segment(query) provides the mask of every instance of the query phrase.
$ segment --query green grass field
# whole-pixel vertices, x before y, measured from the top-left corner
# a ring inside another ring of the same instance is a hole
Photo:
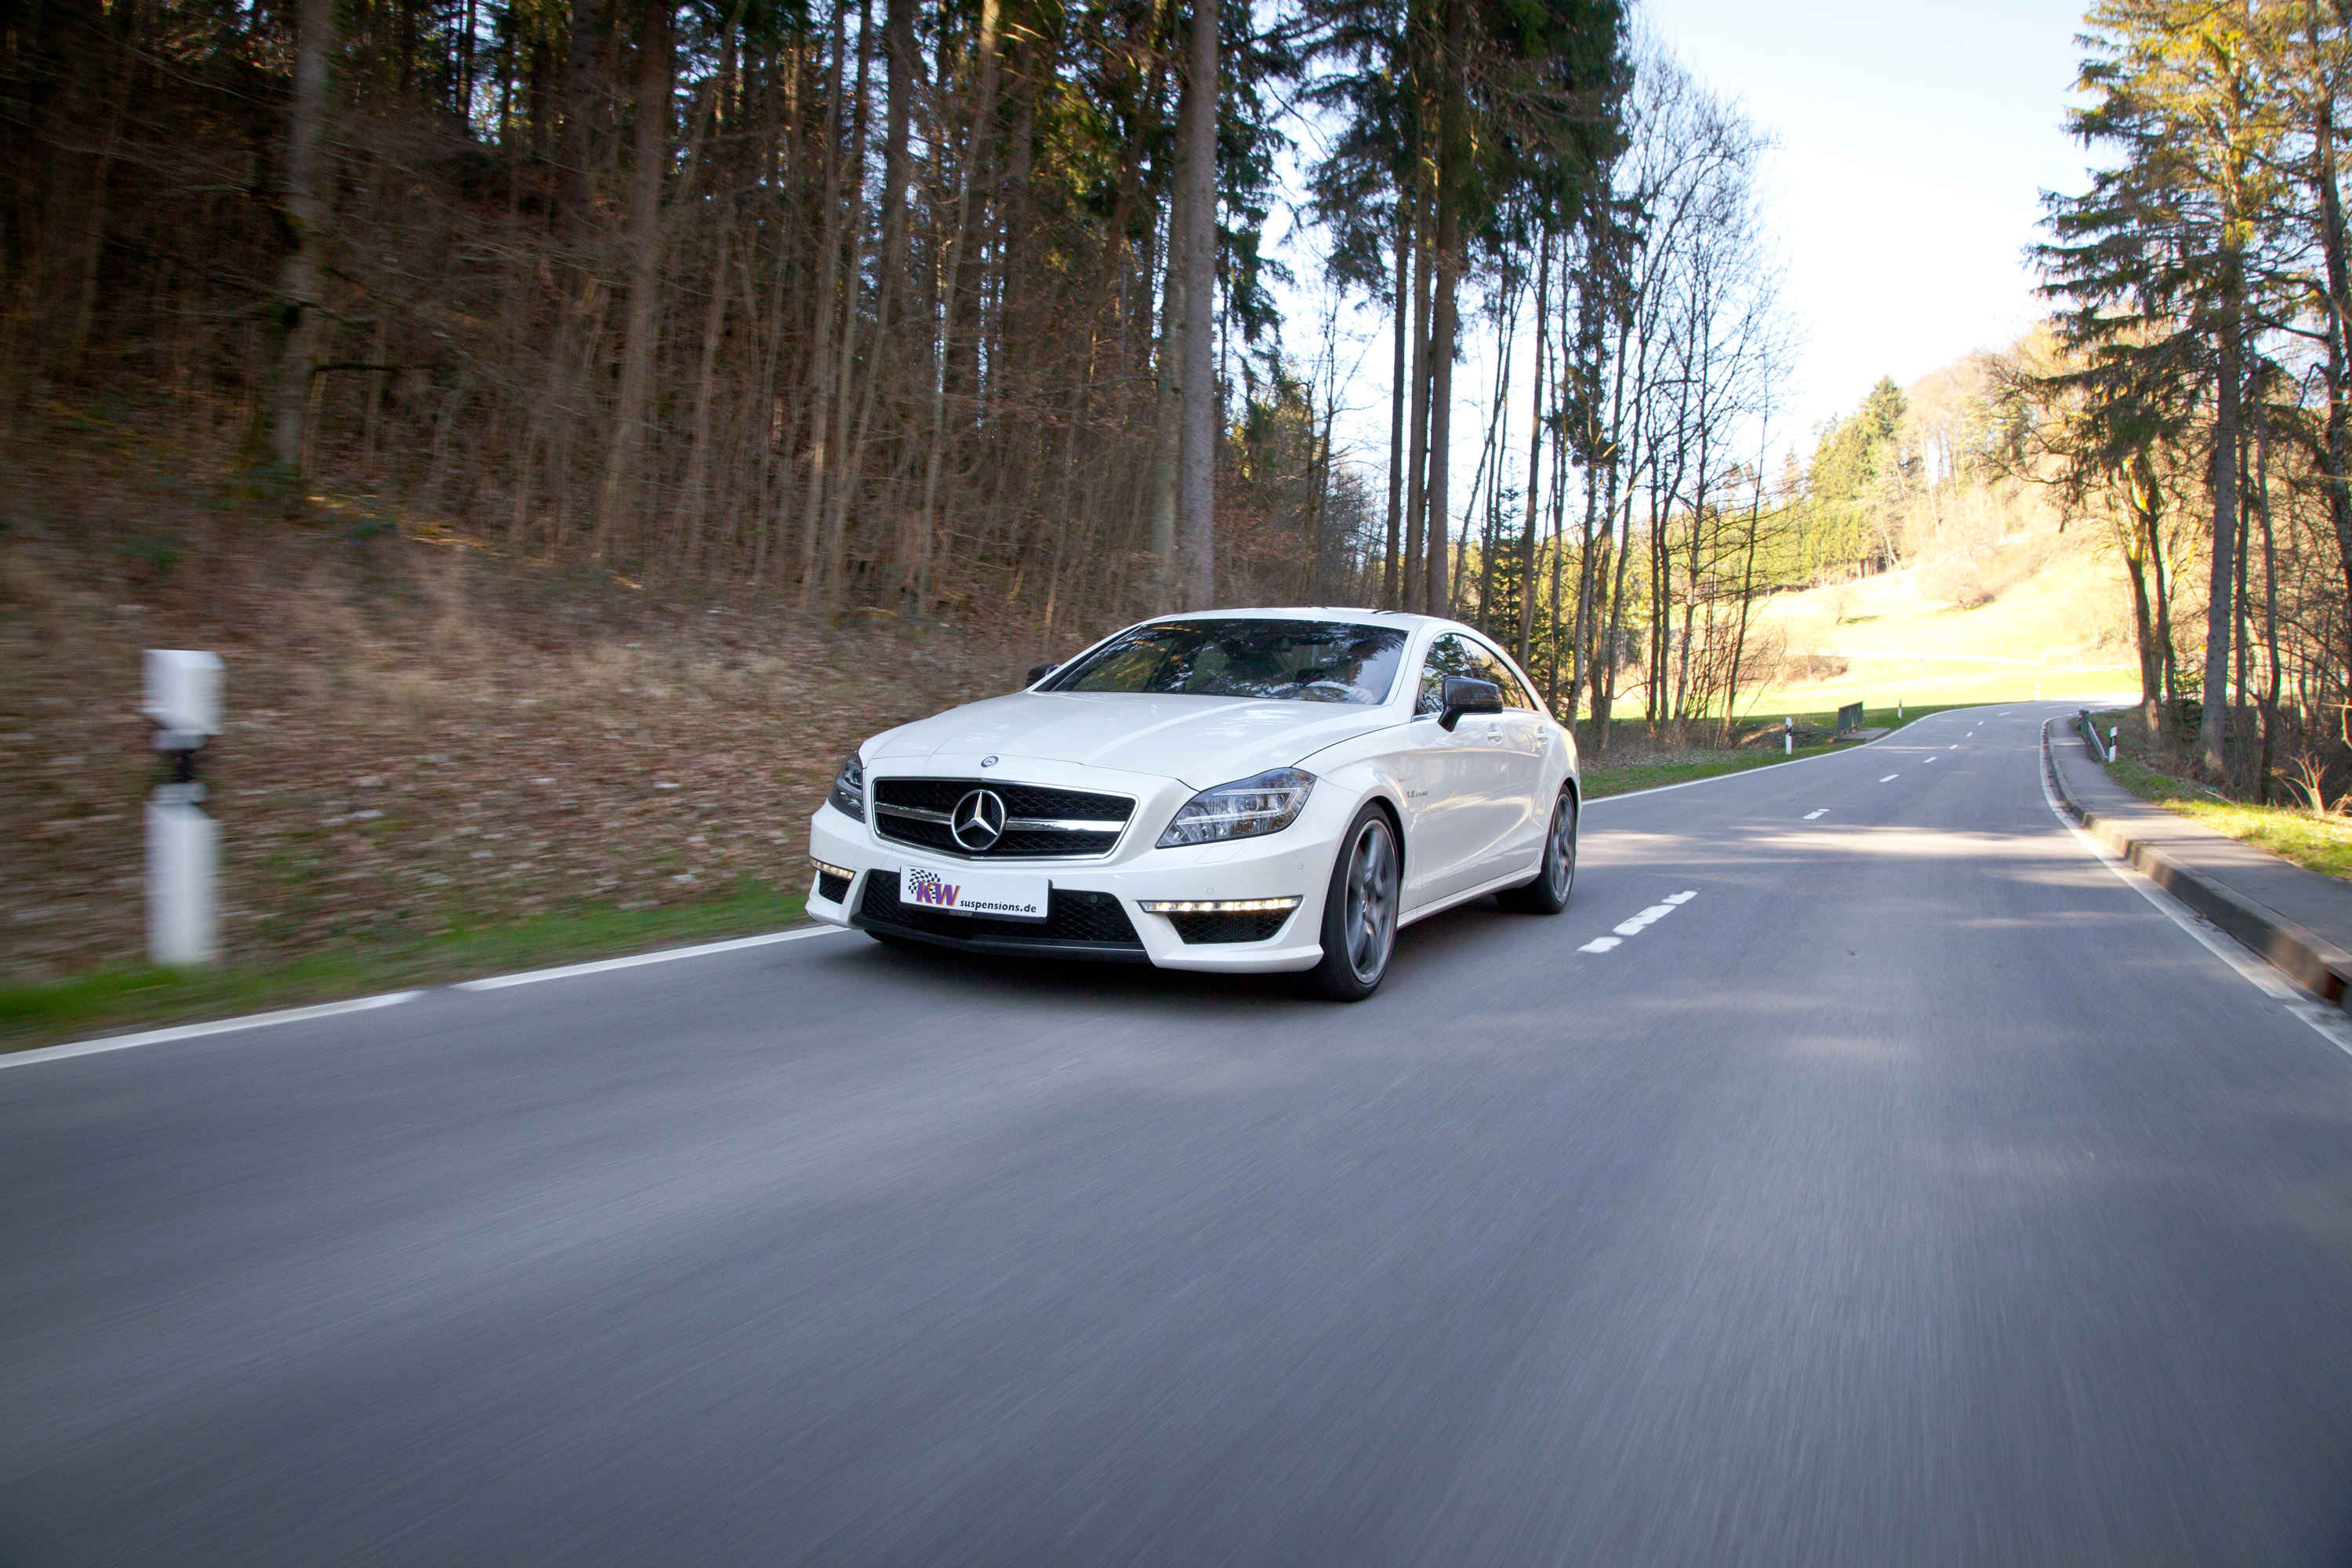
[[[2111,766],[2112,776],[2137,795],[2180,816],[2305,868],[2336,878],[2352,878],[2352,821],[2338,816],[2317,816],[2304,808],[2251,804],[2220,799],[2200,786],[2147,767],[2126,755]]]
[[[804,898],[751,883],[720,899],[677,908],[636,910],[596,910],[463,931],[415,942],[332,950],[278,966],[173,971],[148,968],[100,970],[48,984],[0,989],[0,1051],[19,1049],[135,1026],[204,1021],[561,963],[616,956],[773,930],[803,919]]]
[[[1647,756],[1636,761],[1612,765],[1606,752],[1584,750],[1583,798],[1595,799],[1727,773],[1744,772],[1822,754],[1839,749],[1834,743],[1799,747],[1792,755],[1768,746],[1727,750],[1699,748]],[[1894,731],[1931,713],[1969,704],[1906,704],[1880,710],[1864,709],[1864,727]],[[1801,725],[1828,730],[1835,725],[1835,710],[1768,714],[1742,720],[1744,724],[1776,724],[1784,717],[1792,718]]]

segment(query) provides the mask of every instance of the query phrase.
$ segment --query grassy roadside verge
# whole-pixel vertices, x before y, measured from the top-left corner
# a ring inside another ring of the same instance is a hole
[[[2146,765],[2126,752],[2110,766],[2111,776],[2134,794],[2188,819],[2315,871],[2341,879],[2352,879],[2352,821],[2339,816],[2318,817],[2301,808],[2257,805],[2217,798],[2212,793]],[[2097,715],[2102,721],[2113,721],[2110,715]]]
[[[1799,746],[1791,756],[1770,745],[1727,749],[1696,749],[1608,766],[1605,752],[1598,755],[1599,765],[1590,765],[1595,755],[1588,751],[1588,766],[1582,776],[1584,799],[1591,800],[1732,773],[1738,773],[1819,755],[1839,749],[1832,743]],[[1905,704],[1899,718],[1895,708],[1864,710],[1864,727],[1895,731],[1916,720],[1950,708],[1981,706],[1976,702],[1922,706]],[[1790,714],[1801,727],[1832,728],[1836,716],[1834,712]],[[1751,717],[1747,723],[1776,722],[1782,715]]]
[[[0,1053],[138,1026],[200,1022],[554,964],[605,958],[773,930],[803,919],[804,899],[753,881],[717,900],[676,908],[646,910],[598,909],[454,932],[431,939],[335,950],[274,966],[182,971],[127,967],[95,971],[50,984],[0,989]]]

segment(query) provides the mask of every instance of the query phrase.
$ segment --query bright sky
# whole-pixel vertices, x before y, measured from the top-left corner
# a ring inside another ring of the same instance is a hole
[[[2074,41],[2083,7],[2067,0],[1974,0],[1969,5],[1889,0],[1643,0],[1648,22],[1696,75],[1780,142],[1771,164],[1770,226],[1787,259],[1787,297],[1806,334],[1791,394],[1799,430],[1852,407],[1882,374],[1904,384],[1974,349],[2004,347],[2042,314],[2022,250],[2037,238],[2041,190],[2084,188],[2085,156],[2062,128],[2080,52]]]
[[[1765,169],[1767,229],[1786,262],[1783,297],[1801,335],[1795,365],[1774,414],[1773,449],[1811,454],[1813,426],[1853,408],[1882,374],[1905,385],[1976,349],[2006,347],[2042,314],[2024,250],[2038,239],[2042,189],[2077,192],[2086,184],[2084,152],[2062,129],[2078,63],[2082,0],[1976,0],[1969,5],[1896,0],[1635,0],[1641,19],[1709,89],[1736,103],[1777,142]],[[1387,319],[1358,309],[1342,329],[1356,337],[1339,441],[1381,485],[1387,458],[1390,352]],[[1493,381],[1496,344],[1473,313],[1456,374],[1450,510],[1457,528],[1468,507]],[[1277,289],[1288,349],[1304,359],[1318,351],[1315,299],[1304,287]],[[1522,483],[1527,375],[1523,338],[1506,473]],[[1307,281],[1319,236],[1303,229],[1280,245]]]

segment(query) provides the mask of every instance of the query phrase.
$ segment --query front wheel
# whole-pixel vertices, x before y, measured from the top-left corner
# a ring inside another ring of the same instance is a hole
[[[1559,913],[1567,905],[1572,889],[1577,851],[1577,808],[1574,795],[1564,788],[1559,795],[1547,832],[1543,859],[1535,879],[1521,887],[1507,889],[1497,895],[1498,903],[1508,911],[1550,915]]]
[[[1392,952],[1401,889],[1401,857],[1391,820],[1378,805],[1368,805],[1358,813],[1341,843],[1325,902],[1321,934],[1322,960],[1307,975],[1312,988],[1328,999],[1353,1002],[1368,997],[1381,984]]]

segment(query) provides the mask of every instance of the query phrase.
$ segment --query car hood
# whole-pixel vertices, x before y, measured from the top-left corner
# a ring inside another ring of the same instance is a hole
[[[1294,763],[1334,743],[1401,721],[1389,706],[1130,693],[1023,693],[972,703],[887,732],[866,748],[868,762],[915,764],[992,753],[1005,760],[1034,759],[1170,777],[1201,789]]]

